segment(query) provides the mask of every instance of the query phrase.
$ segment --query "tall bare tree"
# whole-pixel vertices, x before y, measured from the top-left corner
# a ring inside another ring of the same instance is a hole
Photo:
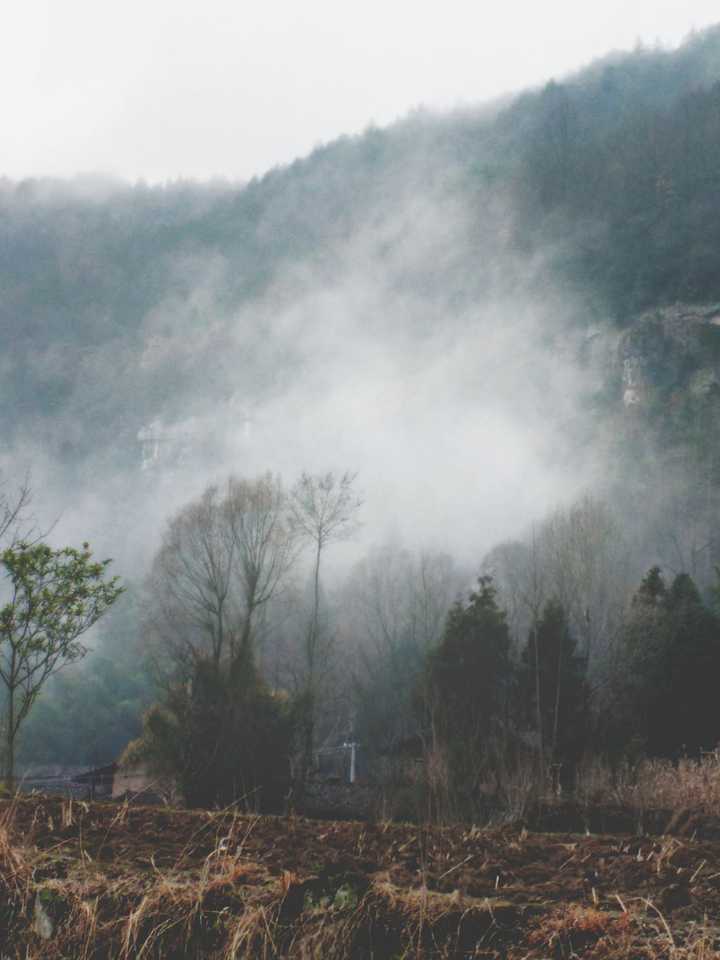
[[[257,616],[284,585],[297,556],[300,541],[288,510],[288,499],[280,479],[268,473],[251,481],[235,477],[229,478],[225,503],[228,527],[232,542],[234,562],[243,610],[243,619],[241,633],[233,648],[233,660],[248,655]]]
[[[538,627],[546,604],[551,601],[559,603],[567,616],[569,629],[578,642],[578,654],[583,660],[585,675],[597,681],[607,672],[612,646],[621,623],[626,596],[628,554],[624,539],[611,511],[603,501],[585,495],[568,506],[558,508],[532,529],[523,540],[499,545],[485,559],[483,568],[493,575],[498,586],[502,605],[508,609],[516,644],[521,647],[529,636],[531,648],[536,647]],[[542,703],[543,691],[541,676],[544,667],[541,650],[534,658],[536,720],[540,766],[544,769],[546,748],[542,716],[548,705]]]
[[[320,603],[321,563],[324,551],[331,543],[351,537],[358,527],[357,515],[362,504],[354,489],[356,475],[348,472],[338,475],[331,472],[316,476],[304,472],[292,489],[289,503],[291,528],[297,536],[309,543],[313,551],[312,589],[313,593],[311,612],[305,635],[304,650],[304,674],[301,771],[304,778],[312,764],[315,735],[315,715],[317,700],[317,682],[320,633]]]
[[[227,518],[227,507],[218,486],[212,485],[207,487],[199,498],[184,506],[168,521],[160,548],[154,560],[148,585],[149,614],[152,626],[171,654],[172,659],[193,660],[199,657],[210,657],[217,667],[227,652],[233,632],[237,630],[238,605],[232,589],[235,575],[235,543]]]

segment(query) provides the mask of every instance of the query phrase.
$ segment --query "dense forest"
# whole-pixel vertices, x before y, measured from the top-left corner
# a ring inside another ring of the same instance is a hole
[[[490,782],[508,793],[528,762],[569,788],[590,756],[616,765],[638,757],[697,755],[720,742],[720,722],[711,682],[720,660],[717,568],[720,555],[720,27],[693,36],[677,50],[645,49],[609,56],[576,74],[494,104],[445,114],[417,111],[394,125],[335,141],[250,183],[130,185],[97,179],[0,183],[0,328],[12,346],[2,363],[1,466],[6,477],[30,468],[40,519],[54,535],[99,541],[127,588],[95,630],[91,653],[50,680],[23,726],[18,755],[24,765],[106,764],[124,752],[177,774],[191,803],[225,803],[239,785],[308,775],[318,748],[353,739],[363,744],[368,777],[391,779],[408,759],[423,756],[432,775],[411,801],[470,816]],[[202,549],[226,580],[178,588]],[[267,554],[251,551],[250,517],[272,517]],[[318,534],[318,508],[337,508],[338,526]]]

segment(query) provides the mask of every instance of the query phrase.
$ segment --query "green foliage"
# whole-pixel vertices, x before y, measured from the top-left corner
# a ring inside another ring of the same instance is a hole
[[[523,655],[520,690],[527,721],[537,734],[544,749],[546,763],[560,764],[563,777],[569,776],[582,751],[587,733],[588,707],[589,696],[585,678],[585,660],[577,653],[575,640],[570,631],[565,611],[557,600],[546,602],[537,626],[531,630]]]
[[[346,911],[350,912],[356,910],[361,898],[361,892],[350,882],[346,882],[334,889],[332,883],[324,884],[320,883],[305,892],[303,903],[303,910],[309,912]]]
[[[673,55],[642,51],[595,68],[564,83],[551,83],[540,93],[519,98],[500,121],[522,158],[514,181],[526,213],[519,224],[526,246],[539,248],[553,234],[560,245],[555,267],[621,320],[654,304],[718,298],[718,207],[716,185],[720,143],[720,32],[717,28],[704,34],[704,44],[692,43]]]
[[[114,650],[104,647],[102,651],[90,651],[84,666],[62,672],[49,680],[46,689],[42,690],[20,734],[18,745],[18,762],[22,765],[105,765],[118,757],[129,741],[140,736],[143,712],[149,707],[155,692],[148,664],[139,657],[131,663],[113,658]]]
[[[144,716],[142,736],[129,746],[124,757],[124,763],[145,762],[158,774],[174,778],[189,806],[224,806],[234,801],[248,809],[279,810],[289,782],[289,758],[292,736],[292,715],[284,699],[271,693],[262,682],[250,660],[239,664],[218,664],[211,659],[199,658],[194,662],[190,676],[186,680],[172,684],[162,702],[150,708]]]
[[[509,676],[509,634],[504,612],[497,606],[496,591],[490,577],[480,577],[478,583],[478,590],[471,592],[467,602],[458,600],[449,612],[443,638],[438,649],[430,656],[430,683],[439,707],[443,729],[476,731],[493,718],[501,714],[506,700],[506,687]]]
[[[8,598],[0,610],[0,676],[6,691],[5,744],[5,774],[11,779],[14,772],[14,752],[17,733],[47,679],[64,664],[80,659],[87,651],[79,639],[110,607],[123,592],[117,577],[107,578],[107,569],[111,561],[95,562],[87,544],[80,550],[72,548],[53,549],[48,544],[19,542],[3,551],[0,560],[6,574]]]
[[[505,614],[497,605],[496,592],[490,577],[480,577],[478,583],[478,589],[472,592],[466,602],[458,601],[449,612],[443,638],[437,650],[430,655],[428,669],[427,696],[435,730],[447,752],[452,789],[461,808],[471,809],[478,780],[489,755],[493,752],[507,716],[513,672],[510,656],[510,639]]]
[[[140,736],[142,715],[156,697],[154,667],[142,642],[141,610],[136,591],[129,587],[97,626],[87,656],[79,663],[52,676],[42,690],[20,733],[18,743],[18,765],[105,765],[117,758],[130,740]]]
[[[29,661],[28,669],[32,670],[33,658],[49,658],[76,659],[86,652],[77,639],[112,605],[122,591],[118,578],[104,579],[110,560],[95,562],[86,543],[81,551],[68,547],[56,551],[45,543],[31,544],[21,542],[3,551],[0,560],[10,586],[12,597],[0,610],[0,638],[14,650],[16,655]]]
[[[624,717],[627,726],[642,742],[648,755],[675,758],[684,754],[696,755],[702,751],[713,749],[720,740],[720,705],[716,693],[717,678],[720,673],[720,620],[703,602],[691,578],[685,573],[678,574],[668,588],[658,568],[654,567],[649,572],[636,593],[624,631],[621,655],[616,672],[616,682],[620,691],[620,716]]]

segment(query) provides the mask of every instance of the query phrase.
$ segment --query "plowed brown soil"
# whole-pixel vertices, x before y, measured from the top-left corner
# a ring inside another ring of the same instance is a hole
[[[599,835],[530,832],[517,826],[492,829],[354,823],[266,817],[30,798],[0,804],[6,832],[0,848],[3,904],[0,913],[0,954],[12,957],[320,957],[397,958],[452,957],[563,958],[720,957],[720,841],[699,838],[683,829],[681,836]]]

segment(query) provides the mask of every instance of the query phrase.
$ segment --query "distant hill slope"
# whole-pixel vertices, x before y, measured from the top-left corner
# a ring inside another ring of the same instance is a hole
[[[318,292],[344,286],[344,303],[362,304],[368,289],[368,329],[384,337],[390,329],[407,339],[428,337],[479,302],[512,297],[551,305],[567,298],[580,326],[608,318],[622,326],[641,311],[679,301],[708,302],[720,300],[720,33],[720,26],[694,36],[677,51],[642,50],[606,58],[575,75],[497,105],[442,115],[419,112],[390,127],[339,140],[243,186],[181,184],[157,187],[31,181],[0,184],[0,331],[6,348],[0,358],[0,396],[4,411],[0,435],[7,449],[31,435],[56,462],[74,466],[102,450],[113,470],[140,462],[138,434],[163,417],[168,423],[221,406],[243,417],[247,406],[276,394],[305,361],[304,330],[318,338]],[[379,291],[393,304],[387,315]]]

